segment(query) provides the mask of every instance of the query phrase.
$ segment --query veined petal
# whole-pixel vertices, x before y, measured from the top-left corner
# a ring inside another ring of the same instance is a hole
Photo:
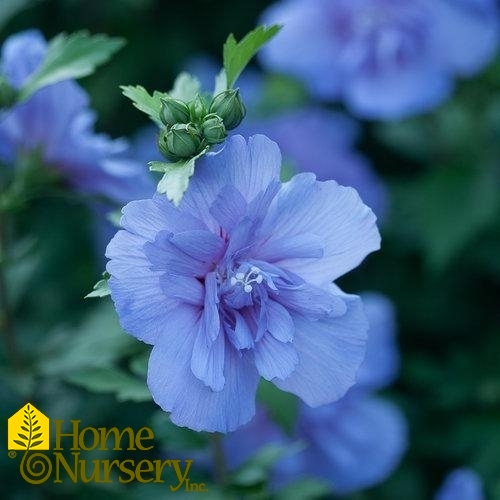
[[[208,262],[212,263],[218,261],[224,246],[223,240],[211,232],[206,230],[201,230],[194,230],[178,232],[172,235],[170,239],[173,245],[186,254],[191,257],[202,262]]]
[[[355,189],[339,186],[335,181],[317,182],[313,174],[299,174],[283,186],[262,227],[262,234],[267,234],[269,240],[292,238],[303,233],[312,233],[322,240],[324,253],[322,259],[308,259],[294,258],[279,260],[276,264],[293,272],[312,284],[325,285],[357,266],[369,253],[380,248],[380,236],[375,223],[376,218],[372,211],[362,203]]]
[[[251,201],[258,193],[266,189],[272,180],[278,180],[281,164],[281,156],[278,146],[265,136],[257,135],[249,138],[247,143],[243,137],[236,135],[227,139],[222,150],[213,154],[206,154],[197,161],[196,170],[190,181],[189,189],[185,194],[179,208],[194,214],[206,223],[216,233],[218,229],[218,224],[210,213],[210,208],[223,188],[228,185],[233,185],[243,196],[247,202]]]
[[[107,265],[107,270],[112,276],[109,282],[112,298],[119,313],[120,322],[125,331],[148,343],[153,343],[164,331],[163,327],[169,324],[168,319],[175,322],[175,314],[169,316],[169,313],[176,304],[162,292],[159,279],[159,274],[150,270],[150,263],[142,250],[144,240],[139,236],[123,231],[119,231],[107,246],[106,255],[110,260]]]
[[[215,273],[208,273],[205,279],[205,295],[203,317],[203,325],[205,334],[208,339],[214,340],[219,334],[221,327],[218,307],[219,299],[218,300],[217,283]]]
[[[233,185],[226,185],[220,192],[210,208],[210,213],[225,231],[229,234],[233,230],[242,216],[246,213],[247,205],[246,201],[239,191]]]
[[[360,298],[353,295],[345,295],[347,311],[343,316],[310,321],[300,316],[294,316],[295,330],[294,345],[299,357],[299,362],[292,374],[287,379],[272,381],[280,388],[286,391],[294,393],[309,405],[313,407],[339,400],[356,381],[356,374],[365,354],[366,334],[368,326]]]
[[[291,237],[287,237],[279,239],[269,239],[259,246],[256,253],[258,259],[272,263],[292,258],[306,258],[317,259],[322,257],[324,253],[323,244],[323,240],[314,234],[310,233],[303,233]]]
[[[175,300],[192,305],[201,306],[204,304],[205,294],[205,289],[197,278],[168,273],[164,273],[159,278],[162,291],[166,296]]]
[[[154,240],[158,232],[165,231],[173,232],[200,229],[207,229],[203,222],[187,212],[180,210],[167,200],[165,196],[156,194],[152,199],[133,201],[127,204],[122,210],[123,214],[121,221],[122,227],[129,231],[142,236],[150,241]]]
[[[144,252],[150,262],[150,267],[152,271],[172,273],[177,275],[192,276],[203,276],[205,271],[206,266],[198,260],[188,255],[182,251],[171,242],[172,233],[165,231],[159,231],[154,242],[146,242],[144,245]]]
[[[213,268],[216,261],[223,248],[223,242],[216,236],[204,230],[196,230],[174,234],[168,231],[160,231],[156,236],[154,242],[146,242],[144,245],[144,252],[150,261],[152,271],[161,271],[181,275],[202,277]],[[206,236],[206,245],[204,245],[205,241]]]
[[[225,340],[223,335],[219,335],[213,340],[207,337],[203,318],[199,326],[199,330],[194,345],[191,360],[191,369],[194,375],[214,391],[221,391],[225,385],[224,368]]]
[[[273,300],[268,300],[265,306],[265,310],[267,319],[267,330],[275,339],[281,342],[291,342],[293,339],[295,327],[292,319],[285,307]]]
[[[166,411],[171,412],[170,418],[176,425],[188,427],[196,431],[219,432],[230,432],[249,421],[255,413],[255,397],[259,376],[253,365],[244,357],[237,356],[231,348],[225,350],[225,371],[226,383],[221,391],[215,392],[194,376],[191,370],[190,362],[197,329],[197,321],[193,317],[185,316],[183,328],[178,330],[186,334],[177,336],[169,342],[158,342],[152,350],[148,370],[148,385],[155,401]]]
[[[341,295],[333,293],[329,290],[325,290],[319,287],[305,283],[295,286],[287,286],[280,284],[279,291],[272,296],[275,300],[290,310],[304,316],[310,320],[316,320],[326,316],[335,317],[341,316],[346,313],[347,307]]]
[[[256,367],[261,376],[267,380],[286,379],[293,371],[299,362],[299,358],[293,343],[285,343],[275,339],[273,336],[267,333],[255,344],[253,351]]]
[[[254,344],[252,332],[249,326],[244,318],[237,310],[233,310],[232,313],[234,315],[234,319],[235,323],[234,327],[228,326],[225,328],[225,332],[229,340],[237,350],[252,348]]]

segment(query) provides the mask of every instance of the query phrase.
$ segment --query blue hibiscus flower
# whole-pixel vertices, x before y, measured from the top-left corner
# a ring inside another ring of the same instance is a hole
[[[395,119],[432,109],[446,99],[451,93],[455,76],[470,76],[483,68],[494,57],[499,41],[499,13],[495,0],[285,0],[271,6],[263,15],[263,23],[284,23],[284,28],[262,51],[261,60],[268,68],[295,76],[304,82],[312,94],[323,99],[340,99],[359,117],[374,119]]]
[[[312,407],[338,400],[353,384],[357,370],[364,357],[367,326],[359,297],[343,293],[332,281],[357,266],[367,254],[379,248],[380,238],[372,211],[362,203],[354,189],[340,186],[334,181],[318,182],[313,174],[299,174],[283,185],[279,180],[281,157],[277,145],[264,136],[254,136],[247,142],[239,135],[227,140],[223,149],[200,160],[187,192],[178,209],[162,196],[129,203],[123,211],[122,228],[108,245],[107,254],[112,296],[124,329],[154,347],[149,361],[148,384],[155,400],[171,417],[176,424],[199,430],[228,432],[247,422],[255,414],[255,393],[260,376],[297,395]]]

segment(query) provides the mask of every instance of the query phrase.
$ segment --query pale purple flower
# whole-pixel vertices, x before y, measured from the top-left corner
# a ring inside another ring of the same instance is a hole
[[[284,0],[273,5],[265,11],[261,21],[265,23],[284,23],[283,30],[262,50],[261,60],[267,68],[292,75],[303,81],[313,95],[323,99],[343,101],[353,113],[360,117],[375,119],[395,119],[430,110],[445,100],[452,93],[455,76],[471,76],[484,68],[496,54],[499,38],[499,12],[495,0]]]
[[[107,252],[111,291],[123,328],[141,340],[154,345],[149,362],[148,385],[156,402],[171,415],[173,423],[199,430],[228,432],[249,421],[255,413],[255,392],[261,375],[281,389],[295,394],[313,407],[337,400],[352,386],[364,355],[367,326],[359,297],[342,293],[332,282],[359,264],[369,252],[378,249],[380,240],[373,213],[361,201],[355,190],[340,186],[334,181],[318,182],[313,174],[299,174],[283,185],[279,180],[281,157],[277,145],[264,136],[253,136],[247,142],[240,135],[228,139],[221,151],[206,155],[198,161],[188,190],[177,208],[162,196],[130,203],[123,210],[122,228],[110,243]]]
[[[46,167],[54,170],[74,189],[83,193],[102,196],[119,206],[131,200],[153,195],[154,185],[146,166],[128,157],[128,143],[123,140],[112,140],[104,134],[96,134],[93,129],[96,115],[89,107],[89,96],[75,81],[66,80],[41,89],[25,102],[0,113],[0,162],[14,165],[18,155],[39,151]],[[14,88],[19,88],[40,64],[47,50],[47,44],[41,33],[35,30],[30,30],[9,37],[2,46],[1,71]]]
[[[475,471],[469,468],[463,467],[464,468],[457,469],[448,474],[442,485],[436,493],[435,500],[484,500],[483,488],[481,479]]]

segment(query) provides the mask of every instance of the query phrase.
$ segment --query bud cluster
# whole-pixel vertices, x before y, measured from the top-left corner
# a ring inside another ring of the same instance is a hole
[[[160,118],[165,127],[159,134],[158,144],[161,153],[168,159],[172,161],[177,161],[195,156],[207,147],[223,142],[227,135],[227,131],[231,130],[238,126],[244,117],[246,112],[238,90],[228,89],[216,95],[208,104],[199,94],[191,102],[185,102],[179,99],[168,97],[162,99]]]

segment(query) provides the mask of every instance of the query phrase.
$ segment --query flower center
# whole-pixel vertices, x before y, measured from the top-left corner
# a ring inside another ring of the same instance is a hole
[[[251,293],[253,289],[252,283],[261,284],[264,278],[262,273],[260,269],[255,266],[251,266],[249,270],[245,273],[240,271],[230,278],[230,282],[232,286],[240,285],[246,293]]]

